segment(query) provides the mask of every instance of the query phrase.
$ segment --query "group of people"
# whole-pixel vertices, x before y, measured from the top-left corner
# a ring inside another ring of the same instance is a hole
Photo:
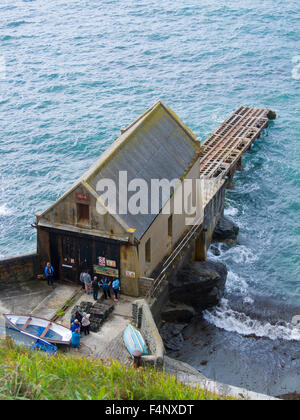
[[[119,298],[120,286],[120,282],[118,278],[114,278],[111,280],[104,276],[99,280],[97,276],[94,276],[93,281],[87,269],[85,269],[80,275],[80,281],[82,285],[82,289],[84,289],[87,294],[93,294],[94,301],[97,301],[100,287],[102,289],[104,298],[106,299],[111,298],[111,292],[110,288],[112,288],[114,295],[114,301],[117,302]],[[49,261],[45,268],[45,275],[49,286],[53,286],[54,278],[54,271],[53,267]]]
[[[81,333],[84,333],[85,336],[90,334],[90,314],[85,313],[85,311],[82,316],[78,310],[76,313],[72,314],[70,321],[70,328],[72,332],[71,344],[72,348],[76,351],[78,351],[80,344],[81,337]]]
[[[96,275],[92,280],[87,268],[80,275],[80,281],[82,285],[82,289],[84,289],[87,294],[93,294],[94,301],[97,301],[100,287],[103,292],[104,299],[111,298],[111,287],[114,294],[114,302],[118,301],[120,289],[120,282],[118,278],[114,278],[111,280],[104,276],[99,280]],[[90,314],[84,313],[81,315],[78,311],[74,314],[72,314],[70,321],[70,327],[72,332],[71,345],[77,352],[79,347],[81,338],[81,333],[88,335],[90,332]],[[53,286],[54,278],[54,269],[50,262],[48,262],[45,268],[44,272],[49,286]]]
[[[80,281],[82,285],[82,289],[84,289],[87,294],[93,294],[94,301],[97,301],[100,287],[102,289],[104,298],[106,299],[111,298],[111,293],[110,288],[112,288],[114,295],[114,301],[118,301],[119,297],[120,288],[120,284],[119,279],[115,278],[112,280],[106,279],[108,278],[104,276],[99,280],[97,276],[94,276],[93,280],[91,279],[91,275],[89,274],[87,269],[80,274]]]

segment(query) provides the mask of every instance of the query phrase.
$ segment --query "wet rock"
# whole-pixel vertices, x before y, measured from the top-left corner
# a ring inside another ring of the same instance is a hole
[[[235,223],[228,219],[223,216],[222,216],[219,221],[214,231],[213,236],[213,241],[222,242],[224,242],[231,245],[236,243],[239,232],[239,228]]]
[[[220,256],[221,254],[221,252],[217,246],[213,245],[212,245],[210,249],[211,249],[212,253],[216,256]]]
[[[164,323],[160,330],[160,334],[163,340],[165,347],[169,350],[177,351],[181,349],[184,345],[184,341],[182,333],[183,329],[185,328],[187,324],[177,324],[171,323],[165,322],[167,323]]]
[[[295,393],[286,394],[277,396],[276,398],[283,400],[298,401],[300,400],[300,394],[299,394],[295,392]]]
[[[185,266],[178,272],[177,276],[169,280],[169,297],[171,302],[179,304],[182,303],[193,307],[198,312],[199,312],[212,307],[218,305],[224,294],[227,275],[227,269],[225,265],[221,263],[212,261],[199,262],[195,261],[190,264]]]
[[[169,322],[181,322],[188,323],[194,317],[196,313],[193,307],[183,304],[178,304],[178,305],[170,303],[162,312],[161,316],[162,320]]]

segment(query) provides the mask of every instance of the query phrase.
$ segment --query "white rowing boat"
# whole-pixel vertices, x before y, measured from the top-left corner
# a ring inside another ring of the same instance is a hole
[[[30,315],[4,314],[5,322],[10,326],[14,328],[18,331],[26,332],[38,338],[43,339],[50,343],[61,344],[70,344],[72,333],[69,329],[61,325],[42,318],[38,318]]]

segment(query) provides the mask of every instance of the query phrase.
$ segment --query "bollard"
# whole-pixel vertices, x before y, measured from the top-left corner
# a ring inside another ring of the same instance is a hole
[[[141,363],[141,360],[142,352],[138,350],[135,350],[132,354],[134,358],[133,365],[136,368],[140,367]]]

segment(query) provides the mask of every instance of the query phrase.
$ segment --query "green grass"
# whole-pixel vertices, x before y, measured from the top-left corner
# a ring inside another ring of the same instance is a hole
[[[0,399],[18,400],[22,399],[31,400],[109,400],[113,399],[132,400],[155,400],[160,399],[171,400],[214,400],[219,399],[217,396],[200,389],[187,387],[178,382],[175,376],[170,376],[151,368],[127,368],[115,361],[108,363],[91,358],[85,358],[77,356],[61,354],[54,356],[47,356],[43,353],[29,351],[22,347],[15,345],[11,340],[1,340],[0,345]]]
[[[56,313],[58,317],[62,317],[66,314],[65,313],[62,309],[58,309],[56,312]]]
[[[64,306],[69,307],[73,305],[74,303],[74,301],[72,300],[68,300],[66,301]]]

